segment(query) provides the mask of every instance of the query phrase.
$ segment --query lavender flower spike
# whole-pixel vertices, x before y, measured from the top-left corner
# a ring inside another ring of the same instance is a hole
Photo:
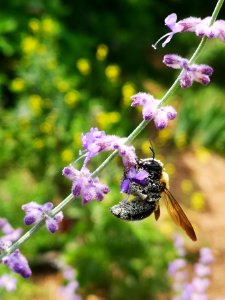
[[[159,39],[154,45],[152,45],[155,50],[157,45],[162,39],[166,38],[164,42],[162,43],[162,47],[165,47],[167,43],[169,43],[173,36],[175,34],[179,32],[191,31],[191,32],[195,31],[196,28],[199,23],[200,25],[201,20],[200,18],[190,17],[182,20],[178,22],[176,22],[177,20],[177,15],[174,13],[173,13],[168,16],[167,16],[165,20],[165,24],[171,31],[171,32],[166,34]]]
[[[104,199],[104,194],[106,194],[109,192],[109,188],[105,185],[101,183],[100,182],[98,178],[92,178],[91,175],[90,171],[85,167],[83,167],[80,171],[76,170],[72,165],[63,169],[63,175],[67,177],[68,179],[72,180],[72,195],[73,193],[74,197],[78,197],[81,196],[82,198],[82,203],[84,204],[88,203],[94,199],[96,199],[100,201]]]
[[[82,143],[83,147],[87,150],[86,155],[86,157],[84,161],[83,167],[87,167],[86,166],[89,160],[93,157],[97,155],[101,152],[106,151],[118,150],[119,155],[122,157],[124,165],[127,168],[131,167],[131,166],[136,164],[136,156],[134,148],[125,144],[126,140],[126,138],[122,138],[115,135],[106,135],[104,131],[100,131],[96,128],[91,128],[90,132],[86,133],[87,134],[82,134]]]
[[[22,233],[22,229],[21,228],[15,229],[8,223],[7,219],[1,218],[0,219],[0,230],[2,231],[3,235],[0,239],[0,241],[2,244],[6,243],[10,241],[11,242],[15,241],[20,237]]]
[[[38,223],[42,218],[45,218],[45,223],[47,228],[49,232],[54,233],[59,229],[59,228],[58,224],[62,221],[63,217],[63,213],[61,212],[60,212],[53,217],[50,216],[50,213],[53,207],[53,205],[50,201],[42,205],[40,205],[35,202],[31,202],[22,206],[22,210],[24,210],[26,215],[25,214],[24,222],[26,225],[30,225]]]
[[[27,278],[31,276],[32,274],[31,270],[30,269],[26,258],[20,253],[19,249],[18,249],[8,256],[5,256],[2,260],[3,264],[7,265],[12,271],[21,275],[22,277]]]
[[[180,76],[180,84],[182,88],[186,88],[191,86],[192,85],[194,81],[198,82],[204,85],[206,85],[210,83],[210,78],[209,78],[212,74],[214,69],[207,65],[203,64],[198,65],[196,64],[189,64],[188,60],[179,56],[175,54],[168,54],[164,56],[163,63],[167,66],[176,69],[182,69],[183,71],[181,75]]]
[[[149,94],[140,92],[132,96],[131,98],[133,101],[131,105],[132,106],[138,106],[138,105],[143,107],[142,113],[144,121],[145,120],[154,120],[155,125],[157,129],[162,129],[166,127],[168,123],[169,120],[171,120],[175,119],[176,115],[176,113],[175,109],[171,106],[163,106],[159,107],[160,103],[160,101],[153,98],[153,96]]]
[[[225,21],[223,20],[218,20],[213,23],[214,24],[210,26],[211,17],[207,17],[203,19],[199,18],[193,17],[186,18],[177,22],[177,14],[173,13],[168,16],[167,16],[165,20],[165,24],[171,31],[172,32],[166,34],[159,39],[154,45],[152,45],[155,50],[157,45],[161,40],[165,39],[166,40],[162,43],[162,47],[165,47],[167,43],[169,43],[172,38],[176,33],[183,32],[195,32],[196,36],[202,37],[206,36],[206,37],[211,39],[214,38],[218,38],[223,42],[225,42]]]

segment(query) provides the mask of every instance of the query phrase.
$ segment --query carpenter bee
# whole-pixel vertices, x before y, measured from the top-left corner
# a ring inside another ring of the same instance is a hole
[[[184,229],[186,233],[193,241],[197,240],[195,232],[190,222],[179,204],[171,193],[168,188],[168,174],[164,170],[162,162],[156,159],[154,151],[150,146],[152,153],[152,158],[142,159],[137,160],[135,168],[136,172],[146,171],[147,177],[143,181],[139,181],[132,178],[129,179],[129,189],[128,193],[135,197],[129,201],[124,200],[110,208],[112,214],[123,220],[132,221],[136,221],[144,219],[151,215],[154,211],[155,219],[158,220],[160,216],[160,209],[159,202],[162,196],[165,202],[168,211],[173,221],[179,226]],[[128,174],[125,170],[124,180],[127,180]]]

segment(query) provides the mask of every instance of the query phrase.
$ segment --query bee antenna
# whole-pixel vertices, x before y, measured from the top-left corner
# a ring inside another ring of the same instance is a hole
[[[152,153],[152,158],[154,161],[155,157],[155,153],[154,150],[152,146],[149,147]]]

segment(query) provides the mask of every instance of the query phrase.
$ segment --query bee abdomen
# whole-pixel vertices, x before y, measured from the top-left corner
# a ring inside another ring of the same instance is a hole
[[[154,211],[156,207],[156,201],[154,201],[148,202],[137,197],[132,200],[127,202],[123,201],[122,201],[118,204],[110,208],[112,214],[119,218],[123,220],[132,221],[136,221],[144,219],[151,215]]]

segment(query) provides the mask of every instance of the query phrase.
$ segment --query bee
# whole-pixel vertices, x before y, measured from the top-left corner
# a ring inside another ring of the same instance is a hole
[[[137,172],[144,171],[148,174],[146,179],[143,183],[130,179],[128,195],[129,193],[135,197],[129,201],[124,200],[110,208],[112,214],[123,220],[132,221],[137,221],[142,220],[154,213],[155,219],[158,220],[160,216],[160,207],[159,203],[161,198],[163,198],[167,209],[174,223],[181,227],[192,240],[196,242],[197,238],[195,232],[190,222],[179,204],[169,190],[169,179],[168,175],[164,170],[163,163],[155,158],[154,150],[150,147],[152,154],[152,158],[142,159],[138,159],[135,168]],[[125,170],[124,179],[127,179],[127,173]]]

